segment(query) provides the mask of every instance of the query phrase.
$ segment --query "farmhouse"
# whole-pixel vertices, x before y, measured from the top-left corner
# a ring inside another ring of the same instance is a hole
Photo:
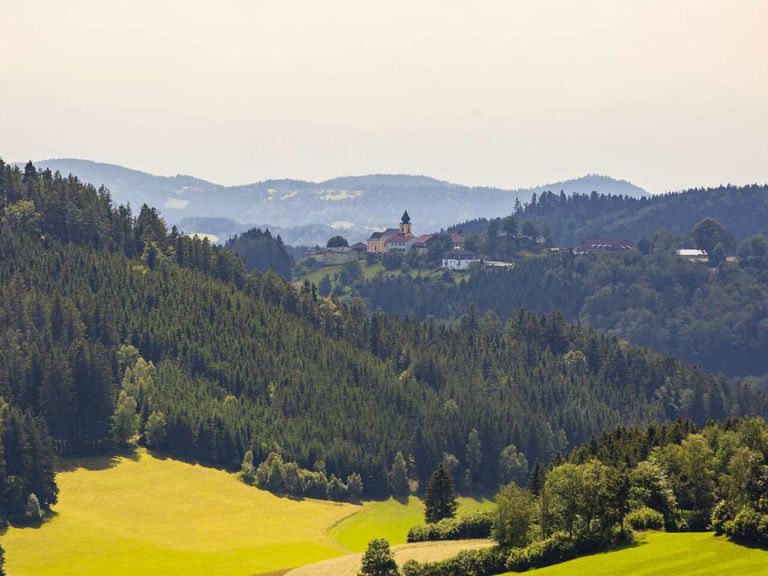
[[[455,249],[443,255],[442,264],[443,268],[451,270],[465,270],[471,266],[471,265],[480,261],[479,257],[473,252],[461,249]]]
[[[320,265],[336,265],[356,261],[363,257],[366,251],[366,245],[362,243],[357,243],[349,247],[316,248],[309,250],[304,254],[307,259],[311,258]]]
[[[636,243],[630,240],[616,239],[604,239],[594,238],[594,239],[582,241],[579,247],[574,250],[574,254],[583,254],[609,252],[621,252],[632,251],[636,249]]]
[[[708,261],[708,254],[705,250],[695,249],[678,249],[676,252],[678,256],[691,261]]]

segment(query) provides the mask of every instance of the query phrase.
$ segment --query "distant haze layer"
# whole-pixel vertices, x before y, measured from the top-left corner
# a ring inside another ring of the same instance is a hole
[[[15,161],[56,157],[91,158],[136,166],[161,174],[184,172],[229,185],[283,177],[320,181],[342,174],[397,173],[429,174],[443,180],[509,188],[562,180],[577,173],[619,174],[654,192],[730,182],[766,181],[768,114],[768,4],[765,0],[587,1],[556,0],[467,2],[456,0],[390,1],[174,0],[129,2],[29,0],[4,5],[0,52],[5,78],[0,96],[0,138],[4,158]]]

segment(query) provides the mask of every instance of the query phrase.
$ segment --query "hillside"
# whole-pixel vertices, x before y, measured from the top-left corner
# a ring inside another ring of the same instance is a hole
[[[266,181],[228,187],[185,176],[163,177],[109,164],[73,159],[53,159],[37,162],[38,167],[77,175],[81,180],[108,187],[117,203],[138,207],[143,203],[157,207],[170,224],[183,223],[183,231],[214,234],[223,242],[231,235],[255,226],[268,227],[290,244],[323,244],[330,235],[327,227],[344,232],[350,240],[359,240],[368,236],[372,230],[387,227],[406,207],[414,217],[419,231],[427,232],[435,231],[461,220],[512,212],[517,199],[528,201],[532,193],[545,187],[512,190],[458,185],[423,176],[399,175],[375,175],[337,178],[321,182],[307,182],[287,179]],[[546,189],[571,193],[598,191],[613,194],[644,195],[643,190],[627,182],[600,176],[585,177],[547,185]],[[228,218],[235,222],[223,231],[220,222],[208,221],[209,217]],[[310,226],[321,226],[314,230]]]
[[[409,456],[411,477],[422,484],[448,452],[457,458],[456,477],[464,490],[493,490],[500,483],[499,454],[513,444],[531,462],[547,462],[571,446],[620,423],[642,423],[684,416],[700,422],[738,414],[767,412],[764,396],[743,385],[710,375],[663,355],[568,324],[560,315],[516,314],[505,323],[471,312],[454,325],[402,320],[379,314],[369,315],[358,301],[344,307],[332,299],[317,298],[310,288],[296,291],[274,274],[246,273],[240,260],[229,250],[213,248],[206,242],[169,233],[156,211],[144,207],[135,219],[127,209],[112,207],[106,194],[73,179],[0,164],[0,208],[5,216],[0,231],[0,351],[0,391],[7,402],[43,419],[59,454],[80,454],[109,449],[137,433],[154,448],[236,469],[249,449],[258,465],[272,452],[337,484],[359,472],[366,498],[389,495],[388,471],[398,451]],[[24,498],[34,491],[31,484],[22,493]]]
[[[586,573],[592,576],[612,576],[619,574],[630,576],[713,576],[723,574],[746,576],[757,576],[765,573],[765,567],[768,562],[768,551],[741,546],[711,533],[666,533],[650,532],[639,536],[637,542],[623,549],[596,554],[528,572],[533,576],[578,576]],[[503,576],[512,576],[518,572],[509,572]]]
[[[734,234],[739,241],[758,233],[765,233],[768,219],[768,185],[753,185],[740,187],[728,185],[715,188],[693,189],[682,192],[636,198],[630,197],[618,197],[600,194],[559,195],[548,193],[540,194],[537,201],[526,206],[520,217],[549,227],[554,243],[561,245],[574,246],[583,240],[595,237],[612,238],[625,238],[637,241],[643,238],[649,239],[662,230],[675,234],[687,233],[697,222],[709,217],[717,220]]]
[[[375,276],[352,284],[352,294],[365,298],[372,308],[394,314],[457,320],[472,305],[482,312],[491,311],[504,320],[524,309],[544,313],[558,311],[570,320],[673,355],[687,361],[700,364],[709,371],[738,376],[762,376],[768,374],[768,332],[763,328],[768,322],[768,278],[765,258],[725,262],[715,271],[703,263],[685,261],[674,253],[674,249],[660,241],[652,244],[648,256],[637,253],[621,256],[604,255],[576,257],[570,254],[517,259],[515,266],[502,269],[478,269],[464,276],[461,282],[445,282],[441,276],[431,278],[409,274]]]

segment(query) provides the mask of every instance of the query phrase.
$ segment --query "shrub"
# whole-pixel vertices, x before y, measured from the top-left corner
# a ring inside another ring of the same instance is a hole
[[[643,507],[632,511],[625,517],[626,522],[634,529],[639,530],[663,530],[665,527],[665,522],[664,515],[660,512],[648,507]]]
[[[489,538],[494,520],[494,513],[490,511],[479,511],[464,515],[458,518],[447,518],[437,522],[414,527],[409,530],[408,537],[408,542],[416,542],[440,540],[453,540],[477,538]]]
[[[545,539],[534,542],[523,548],[516,548],[509,553],[506,566],[508,570],[522,571],[557,563],[574,558],[578,553],[575,541],[564,532],[557,532],[551,536]]]
[[[438,562],[426,563],[420,563],[411,560],[402,566],[402,576],[488,576],[506,571],[506,554],[504,550],[498,547],[462,551],[456,557]]]
[[[590,538],[578,540],[574,539],[565,532],[557,532],[545,539],[534,542],[523,548],[515,548],[510,551],[507,558],[507,570],[518,571],[525,571],[554,564],[572,559],[582,554],[595,552],[615,545],[630,543],[633,539],[632,531],[624,531],[614,528],[606,538]]]
[[[747,543],[753,543],[763,545],[768,544],[768,516],[759,512],[748,506],[743,506],[735,516],[733,520],[726,521],[723,526],[724,532],[729,536],[736,540]]]

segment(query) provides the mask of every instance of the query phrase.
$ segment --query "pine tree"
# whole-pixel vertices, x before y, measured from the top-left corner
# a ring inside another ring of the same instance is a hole
[[[467,465],[468,478],[469,484],[466,489],[471,489],[475,487],[480,477],[482,457],[482,447],[477,429],[472,429],[468,437],[466,448],[465,460]]]
[[[543,488],[545,471],[538,460],[536,460],[529,474],[528,483],[529,488],[533,494],[538,495],[541,493],[541,489]]]
[[[449,474],[443,465],[440,464],[428,481],[425,497],[425,519],[427,523],[432,523],[437,522],[445,518],[451,518],[455,516],[457,505],[456,497],[454,493],[453,484]]]
[[[410,490],[407,473],[406,461],[401,452],[398,452],[395,457],[390,474],[390,485],[393,495],[398,496],[406,496],[409,494]]]

